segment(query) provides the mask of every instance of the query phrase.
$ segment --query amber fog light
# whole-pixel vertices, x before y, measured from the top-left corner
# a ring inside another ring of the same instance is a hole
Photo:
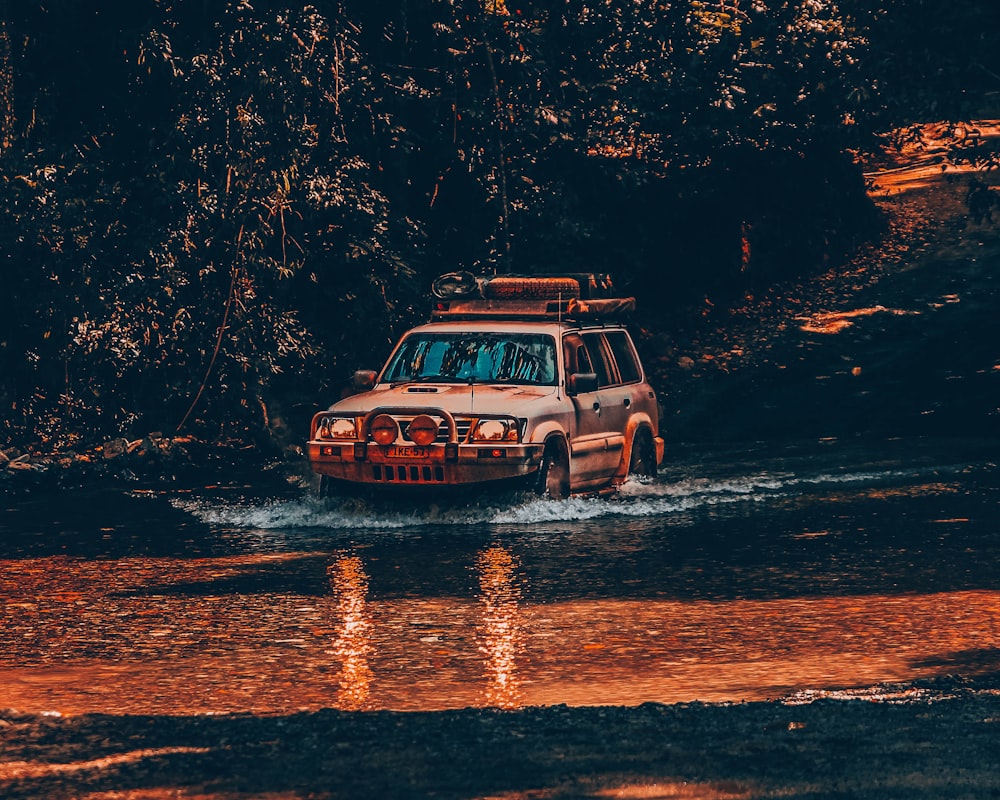
[[[371,424],[371,435],[376,442],[381,445],[389,445],[396,441],[399,431],[398,425],[394,419],[386,414],[380,414],[374,418]]]
[[[412,420],[407,429],[407,433],[411,441],[420,446],[427,446],[436,440],[439,426],[437,421],[428,415],[422,414]]]

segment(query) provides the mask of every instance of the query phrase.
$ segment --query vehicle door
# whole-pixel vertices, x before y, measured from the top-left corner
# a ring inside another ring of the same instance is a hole
[[[570,445],[571,471],[574,486],[601,477],[606,457],[606,434],[600,411],[602,406],[597,388],[567,395],[573,407],[572,417],[566,427]],[[564,336],[563,343],[564,366],[567,377],[577,373],[587,374],[595,372],[585,343],[579,333],[571,333]]]
[[[621,329],[605,331],[605,339],[614,358],[621,383],[620,390],[623,394],[621,398],[621,407],[615,406],[623,415],[619,423],[622,431],[628,431],[630,421],[638,416],[646,418],[651,426],[651,434],[657,435],[659,423],[659,410],[655,394],[645,377],[639,358],[631,338],[626,330]],[[628,465],[622,463],[619,468],[626,470]]]
[[[603,331],[583,332],[582,337],[598,379],[598,387],[595,410],[599,420],[599,428],[604,438],[604,450],[600,465],[601,474],[605,477],[613,476],[619,468],[625,444],[625,433],[632,403],[631,388],[622,384],[613,353]]]

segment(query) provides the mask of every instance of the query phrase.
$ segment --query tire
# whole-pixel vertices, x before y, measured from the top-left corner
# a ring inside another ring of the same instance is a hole
[[[333,495],[332,486],[332,481],[330,477],[326,475],[319,474],[315,476],[314,485],[314,496],[320,500],[327,500]]]
[[[538,471],[535,486],[535,493],[553,500],[563,500],[570,496],[570,476],[568,452],[565,442],[560,439],[552,439],[546,445],[541,464]]]
[[[635,433],[632,446],[630,459],[629,474],[644,477],[657,477],[656,451],[652,436],[648,429],[642,428]]]

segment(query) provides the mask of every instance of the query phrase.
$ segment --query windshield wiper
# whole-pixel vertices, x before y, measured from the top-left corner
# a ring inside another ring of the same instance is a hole
[[[394,388],[409,383],[428,383],[432,382],[447,383],[462,383],[458,379],[438,374],[428,375],[400,377],[389,384]]]

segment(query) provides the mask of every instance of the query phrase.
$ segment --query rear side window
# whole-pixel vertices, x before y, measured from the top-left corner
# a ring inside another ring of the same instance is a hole
[[[617,363],[618,369],[622,383],[633,383],[641,380],[641,370],[633,347],[626,331],[610,331],[605,334],[609,346]]]

